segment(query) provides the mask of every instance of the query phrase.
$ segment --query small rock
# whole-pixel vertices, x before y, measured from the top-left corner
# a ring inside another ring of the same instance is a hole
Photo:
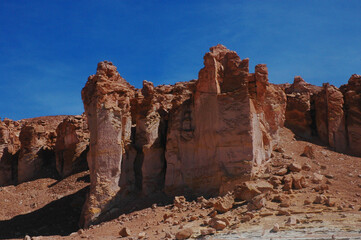
[[[284,209],[281,209],[277,211],[279,212],[275,215],[283,216],[281,215],[290,216],[291,215],[289,211],[288,213],[288,211]]]
[[[271,232],[275,233],[279,232],[280,228],[280,227],[278,223],[276,223],[275,225],[274,223],[273,229],[272,227]]]
[[[179,207],[177,208],[182,208],[184,205],[186,201],[185,197],[183,196],[176,196],[174,199],[174,206]]]
[[[276,172],[275,175],[281,176],[285,176],[283,175],[287,174],[288,170],[286,168],[282,168]]]
[[[307,163],[303,164],[302,169],[302,170],[306,171],[310,171],[312,167],[311,166],[310,164]]]
[[[200,232],[200,234],[201,236],[212,235],[216,233],[216,230],[213,228],[205,228],[207,229],[202,229]]]
[[[329,207],[334,207],[336,204],[335,200],[331,198],[327,198],[327,201],[326,199],[325,204]]]
[[[125,227],[121,229],[119,233],[120,236],[122,237],[126,237],[131,235],[131,232],[129,228]]]
[[[225,197],[217,200],[214,204],[214,208],[217,212],[222,213],[224,213],[230,210],[233,206],[234,201],[233,197]]]
[[[292,175],[292,185],[294,189],[301,189],[305,187],[307,187],[307,185],[305,177],[301,174],[296,174]]]
[[[292,172],[300,172],[302,169],[301,165],[297,163],[291,163],[288,167],[288,169]]]
[[[304,201],[304,205],[309,205],[313,202],[311,200],[307,199],[305,200]]]
[[[184,229],[180,230],[182,231],[177,232],[175,236],[177,240],[181,240],[190,238],[193,233],[193,229],[191,228],[186,228]]]
[[[146,233],[144,232],[140,232],[138,235],[138,239],[143,239],[146,235]]]
[[[292,216],[288,218],[286,222],[286,225],[291,226],[292,225],[296,225],[297,224],[297,220],[296,217]]]
[[[322,204],[326,203],[327,199],[327,198],[326,196],[321,194],[321,195],[316,196],[316,197],[313,203],[318,204]]]
[[[24,237],[24,240],[31,240],[31,237],[27,235]]]
[[[315,157],[315,156],[313,148],[311,145],[306,145],[302,154],[300,155],[302,156],[309,157],[307,158],[314,159]]]
[[[318,184],[322,182],[324,176],[320,174],[316,173],[313,173],[313,175],[312,182],[316,184]]]
[[[157,204],[152,204],[151,208],[154,209],[158,208],[157,207]]]
[[[262,208],[266,205],[266,199],[261,195],[257,195],[259,196],[254,197],[251,201],[248,206],[249,210],[258,210]]]
[[[217,230],[222,230],[227,227],[227,225],[224,221],[218,220],[216,221],[215,222],[215,223],[212,227],[216,229]]]
[[[283,190],[287,191],[292,189],[293,182],[293,178],[292,175],[286,175],[286,177],[285,175],[283,179],[284,185]]]
[[[333,179],[335,177],[331,174],[325,174],[325,177],[329,179]]]

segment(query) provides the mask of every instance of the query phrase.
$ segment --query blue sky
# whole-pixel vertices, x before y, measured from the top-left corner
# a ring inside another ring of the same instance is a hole
[[[323,1],[274,1],[270,0],[258,1],[195,1],[116,1],[104,0],[100,1],[66,0],[42,1],[0,0],[0,118],[20,119],[47,115],[70,114],[81,114],[83,110],[80,92],[90,74],[94,74],[98,61],[107,60],[114,62],[122,76],[139,89],[144,79],[151,81],[156,85],[173,83],[197,78],[198,72],[203,66],[203,56],[211,46],[220,43],[237,52],[241,58],[250,58],[251,72],[259,62],[268,64],[270,81],[274,83],[292,82],[294,76],[300,75],[307,81],[318,86],[327,81],[337,86],[346,83],[350,76],[355,73],[361,74],[361,1],[356,0],[340,1],[331,0]]]

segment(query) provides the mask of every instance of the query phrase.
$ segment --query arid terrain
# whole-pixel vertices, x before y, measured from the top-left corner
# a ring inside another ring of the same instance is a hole
[[[293,83],[276,85],[269,82],[267,64],[257,64],[253,73],[249,68],[249,58],[241,59],[236,53],[219,44],[204,55],[204,66],[199,72],[198,79],[169,85],[154,86],[151,82],[143,81],[143,89],[138,89],[122,78],[113,63],[106,61],[98,63],[96,73],[90,76],[81,93],[85,111],[82,115],[68,116],[50,116],[14,121],[7,118],[0,122],[0,239],[128,239],[287,239],[361,239],[361,75],[352,74],[347,83],[338,88],[328,83],[318,86],[307,83],[302,77],[296,76]]]
[[[299,171],[306,179],[308,186],[302,189],[286,191],[282,190],[283,183],[265,195],[267,200],[262,208],[257,210],[247,210],[247,204],[242,201],[234,203],[232,207],[227,212],[216,214],[219,219],[226,218],[229,222],[229,226],[222,230],[217,231],[216,236],[209,239],[241,239],[253,238],[294,239],[304,237],[312,239],[331,239],[332,235],[341,239],[361,239],[361,177],[360,173],[361,165],[361,158],[351,156],[334,152],[316,141],[312,143],[296,138],[290,130],[283,128],[282,133],[282,139],[267,166],[269,170],[260,178],[271,183],[278,170],[292,163],[296,163],[302,166],[307,163],[311,169],[307,171],[303,170]],[[134,202],[127,203],[128,213],[114,215],[115,219],[103,223],[86,230],[79,229],[77,225],[89,180],[89,174],[87,170],[70,176],[60,181],[50,178],[39,179],[14,186],[2,187],[0,192],[1,218],[0,226],[2,239],[22,239],[26,234],[36,239],[120,239],[119,231],[125,227],[130,230],[130,236],[123,239],[138,239],[140,233],[145,233],[145,239],[174,239],[176,233],[184,229],[193,228],[193,237],[199,237],[201,229],[208,229],[208,223],[215,209],[207,201],[217,201],[217,198],[205,200],[189,199],[185,202],[178,204],[160,194],[146,197],[134,196]],[[315,159],[301,156],[305,146],[311,146],[315,154]],[[326,203],[317,204],[313,202],[319,195],[331,199],[331,206]],[[314,183],[314,172],[322,176],[320,182]],[[279,232],[272,233],[275,224],[279,224]],[[281,202],[272,200],[280,195]]]

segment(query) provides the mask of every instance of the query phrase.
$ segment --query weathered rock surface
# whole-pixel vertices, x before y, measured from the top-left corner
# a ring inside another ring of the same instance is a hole
[[[293,85],[281,85],[286,93],[287,97],[286,119],[285,124],[288,127],[297,135],[309,139],[314,136],[318,136],[323,142],[339,152],[347,152],[356,155],[361,156],[360,143],[361,124],[360,119],[361,112],[360,108],[361,90],[361,76],[354,74],[350,78],[348,83],[338,88],[327,83],[320,87],[306,83],[300,76],[295,77]]]
[[[348,143],[350,152],[358,156],[361,156],[361,96],[361,75],[353,74],[346,85],[341,86],[341,91],[343,92],[345,100],[346,123],[346,127],[348,136]]]
[[[0,121],[0,186],[2,186],[17,183],[17,170],[18,152],[20,148],[20,142],[19,137],[21,125],[18,121],[13,121],[9,119],[5,119],[2,121]]]
[[[199,72],[199,77],[194,95],[171,114],[168,125],[166,157],[167,165],[165,188],[168,193],[175,191],[191,191],[204,194],[218,194],[233,188],[232,179],[249,179],[255,170],[254,166],[261,165],[270,155],[272,148],[272,136],[277,135],[277,127],[282,126],[284,118],[285,96],[281,89],[268,84],[267,69],[265,65],[257,65],[255,74],[250,74],[248,70],[248,59],[241,60],[236,53],[227,49],[223,46],[218,45],[211,48],[204,58],[205,67]]]
[[[68,176],[75,171],[82,170],[87,168],[86,156],[88,148],[89,142],[89,133],[87,124],[85,116],[70,116],[64,119],[58,126],[56,130],[57,137],[55,145],[56,167],[57,171],[62,178]]]
[[[315,97],[315,102],[316,124],[318,135],[322,141],[334,148],[337,151],[345,151],[347,146],[347,137],[345,123],[345,117],[343,109],[344,100],[343,95],[339,89],[333,86],[328,84],[324,84],[322,90]]]
[[[236,181],[249,179],[270,156],[274,142],[278,137],[278,129],[283,126],[286,98],[282,88],[268,83],[268,71],[265,64],[256,65],[255,73],[249,73],[248,59],[241,60],[236,53],[220,45],[211,48],[204,58],[205,67],[201,70],[197,81],[183,82],[171,86],[165,85],[154,87],[152,83],[144,81],[142,90],[134,89],[121,77],[112,63],[104,61],[98,64],[97,73],[90,77],[82,92],[82,96],[90,130],[90,149],[88,155],[88,160],[91,176],[90,194],[83,210],[82,221],[85,226],[96,222],[100,215],[110,209],[117,201],[122,192],[136,190],[148,194],[163,189],[169,194],[190,192],[196,194],[216,195],[224,193],[233,188]]]
[[[56,140],[56,129],[59,124],[66,116],[50,116],[48,117],[42,117],[25,120],[21,130],[19,138],[21,143],[18,162],[18,182],[21,183],[32,179],[42,174],[43,167],[50,165],[55,163],[54,149]]]
[[[312,135],[315,135],[314,122],[313,124],[314,112],[314,108],[312,103],[312,99],[313,95],[318,93],[322,89],[320,87],[314,86],[304,81],[299,75],[294,78],[294,83],[288,87],[284,88],[287,95],[287,99],[286,118],[285,125],[288,127],[298,135],[309,139]]]

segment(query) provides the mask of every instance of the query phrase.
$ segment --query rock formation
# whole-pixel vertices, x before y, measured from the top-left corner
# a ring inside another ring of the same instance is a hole
[[[64,119],[58,126],[56,130],[57,139],[55,145],[56,167],[57,171],[61,177],[67,177],[75,171],[87,169],[87,165],[86,156],[87,152],[89,143],[89,133],[87,125],[85,116],[70,116]]]
[[[360,120],[361,108],[360,99],[361,93],[361,79],[360,75],[353,74],[348,83],[338,88],[327,83],[320,87],[314,86],[305,82],[301,77],[296,77],[292,85],[284,87],[287,97],[286,120],[285,125],[291,129],[297,135],[309,139],[313,137],[318,137],[327,145],[340,152],[345,152],[361,156],[360,143],[361,124]]]
[[[19,139],[20,127],[21,126],[19,122],[8,119],[4,119],[3,121],[0,121],[0,186],[2,186],[17,183],[17,170],[18,152],[20,148],[20,143]]]
[[[211,48],[204,58],[205,67],[199,72],[199,80],[155,87],[151,83],[144,80],[142,90],[135,89],[121,77],[112,63],[106,61],[98,64],[97,73],[90,77],[82,92],[82,96],[90,130],[90,148],[88,157],[91,179],[91,184],[89,196],[83,209],[82,224],[88,226],[100,220],[102,215],[114,206],[124,191],[137,190],[147,194],[164,189],[169,195],[180,191],[208,195],[222,194],[232,187],[236,181],[249,179],[270,156],[274,140],[277,136],[278,129],[283,126],[286,103],[285,95],[281,88],[268,83],[268,71],[264,64],[257,65],[254,74],[248,72],[248,59],[241,60],[235,52],[227,49],[221,44]]]
[[[348,143],[350,152],[358,156],[361,156],[361,75],[353,74],[346,85],[341,86],[341,91],[343,92],[345,100],[346,124],[347,133],[348,137]]]
[[[59,124],[66,116],[50,116],[48,117],[42,117],[26,120],[22,127],[19,138],[21,143],[18,162],[18,183],[24,182],[32,179],[40,175],[43,169],[44,165],[55,163],[55,159],[54,150],[56,139],[56,128]]]
[[[298,135],[307,138],[309,138],[316,135],[314,123],[313,119],[314,117],[314,111],[313,96],[322,90],[321,88],[307,83],[299,76],[294,77],[294,83],[288,87],[284,88],[287,95],[287,99],[286,118],[285,125],[292,130]]]
[[[341,152],[346,150],[347,144],[347,140],[345,124],[345,118],[343,108],[344,101],[343,99],[343,95],[339,89],[333,86],[328,84],[324,84],[322,90],[315,97],[315,102],[316,124],[318,135],[322,141],[329,145],[337,151]]]

